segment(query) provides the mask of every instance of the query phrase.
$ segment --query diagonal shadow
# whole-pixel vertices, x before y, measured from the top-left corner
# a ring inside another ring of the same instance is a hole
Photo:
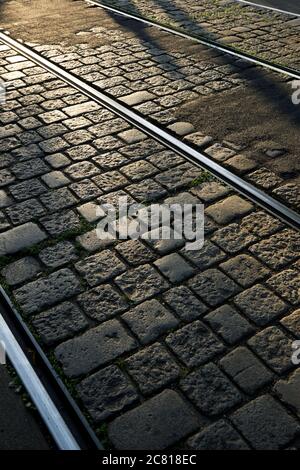
[[[239,75],[248,82],[246,84],[272,103],[274,109],[274,113],[279,113],[290,121],[295,126],[300,127],[300,109],[292,103],[291,99],[292,89],[289,95],[285,87],[276,80],[272,78],[271,72],[253,66],[249,67],[249,64],[240,60],[233,62],[232,57],[224,53],[220,53],[218,60],[218,66],[220,61],[225,65],[232,65],[233,63],[239,67]],[[189,24],[193,31],[198,30],[198,34],[204,37],[208,37],[215,42],[219,42],[219,38],[203,28],[185,11],[181,9],[170,0],[152,0],[170,19],[173,23],[178,21],[178,14],[180,14],[180,23]],[[137,31],[136,20],[129,20],[126,26],[130,31],[135,31],[141,40],[154,44],[162,50],[162,46],[149,36],[144,27]],[[135,4],[129,0],[126,2],[132,13],[138,16],[143,16],[143,12],[138,9]],[[111,13],[112,19],[124,27],[124,18],[115,14]],[[170,59],[170,63],[172,63],[173,58],[169,55]],[[212,60],[214,56],[212,53]],[[179,66],[175,64],[176,68]]]
[[[110,11],[106,9],[106,12],[111,18],[115,23],[119,24],[122,28],[126,28],[127,31],[135,33],[142,45],[151,44],[151,48],[147,47],[147,52],[150,53],[153,57],[157,63],[164,71],[170,75],[170,78],[172,78],[172,72],[176,72],[178,68],[178,64],[176,62],[174,57],[165,50],[160,42],[148,34],[147,29],[150,29],[147,25],[140,23],[133,19],[128,19]],[[142,16],[140,12],[129,0],[131,11],[132,13],[138,16]],[[154,53],[155,49],[163,52],[163,54],[158,54]],[[182,79],[186,75],[181,71]],[[152,55],[151,52],[152,48],[153,50]]]

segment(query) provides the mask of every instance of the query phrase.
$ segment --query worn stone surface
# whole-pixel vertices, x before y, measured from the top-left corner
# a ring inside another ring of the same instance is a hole
[[[220,420],[215,423],[209,426],[200,432],[188,439],[187,443],[188,447],[194,450],[247,450],[250,448],[245,441],[239,433],[234,429],[232,425],[227,422],[223,420]]]
[[[265,329],[258,333],[249,340],[248,344],[253,351],[276,373],[281,374],[289,370],[293,367],[292,360],[292,340],[287,336],[276,326],[272,326]]]
[[[176,253],[165,256],[154,263],[159,270],[164,276],[168,278],[168,280],[175,284],[183,281],[188,278],[192,276],[194,272],[194,268],[187,263],[179,254],[174,254]]]
[[[186,326],[167,336],[166,341],[167,344],[180,360],[187,366],[192,367],[203,364],[216,356],[225,350],[225,348],[221,342],[199,321],[194,321],[194,322]]]
[[[300,237],[298,232],[286,228],[285,230],[273,235],[268,239],[262,241],[254,245],[249,249],[252,253],[266,264],[273,269],[277,269],[289,266],[291,262],[300,257]]]
[[[122,316],[123,320],[127,323],[130,328],[140,340],[142,344],[147,344],[156,339],[164,333],[177,326],[179,322],[170,311],[169,311],[155,299],[144,302],[133,309],[129,311]]]
[[[220,362],[220,364],[223,369],[239,387],[247,394],[253,394],[273,380],[274,376],[246,347],[238,347],[223,358]]]
[[[211,217],[218,223],[223,225],[231,222],[235,219],[248,213],[253,209],[253,205],[247,201],[238,196],[234,195],[227,198],[223,201],[216,203],[207,209],[207,214]]]
[[[233,407],[241,402],[242,396],[238,390],[221,371],[215,364],[210,363],[202,367],[189,375],[181,381],[181,385],[182,389],[185,393],[205,415],[212,416],[216,416],[221,414],[227,410]]]
[[[271,277],[266,283],[272,288],[286,300],[290,302],[293,305],[298,305],[300,302],[300,273],[293,269],[289,269],[282,272]]]
[[[116,278],[116,282],[119,287],[129,299],[135,302],[142,301],[163,291],[168,287],[168,283],[155,271],[153,267],[148,264],[138,267],[128,271],[121,275]]]
[[[77,305],[70,302],[64,302],[48,310],[41,313],[33,318],[32,322],[38,333],[43,343],[49,346],[56,344],[69,338],[81,332],[89,326],[87,319]]]
[[[299,426],[294,418],[288,414],[288,412],[269,395],[263,395],[242,407],[232,415],[232,419],[234,424],[242,434],[251,444],[256,450],[277,450],[291,441],[299,432]]]
[[[119,292],[111,286],[107,284],[108,285],[102,285],[90,290],[88,290],[79,296],[78,300],[80,304],[88,316],[98,321],[103,321],[112,317],[119,313],[123,312],[127,309],[128,305],[124,297],[119,294]]]
[[[172,357],[163,346],[158,343],[155,343],[130,357],[126,362],[126,369],[130,375],[138,385],[143,394],[149,394],[155,391],[160,389],[176,379],[180,373],[180,368]]]
[[[14,294],[24,312],[28,314],[32,314],[42,309],[60,301],[62,301],[79,293],[81,290],[79,279],[75,276],[71,270],[67,269],[62,269],[51,274],[47,277],[33,281],[15,290]]]
[[[180,440],[190,433],[197,429],[199,423],[199,419],[193,411],[175,391],[169,390],[165,390],[160,394],[144,403],[133,410],[114,420],[109,427],[109,436],[116,448],[122,450],[145,450],[158,450],[166,448]],[[173,426],[176,421],[176,427]]]
[[[300,338],[300,310],[295,311],[289,315],[284,317],[281,321],[281,323],[284,327],[298,338]]]
[[[110,320],[99,326],[89,330],[84,334],[59,345],[55,350],[55,354],[57,359],[62,365],[66,375],[73,377],[89,373],[98,367],[105,365],[114,359],[125,353],[130,351],[136,347],[136,342],[126,331],[119,321],[115,320]]]
[[[138,397],[134,388],[118,368],[112,365],[92,375],[85,379],[77,386],[77,390],[81,399],[86,407],[90,415],[95,422],[99,423],[121,411],[126,407],[130,405],[136,401]]]
[[[0,256],[3,256],[16,253],[21,250],[32,246],[46,239],[47,236],[35,223],[30,222],[11,229],[5,232],[0,234]]]
[[[261,285],[257,284],[249,289],[245,290],[234,298],[234,302],[243,313],[252,321],[258,325],[263,326],[274,320],[283,314],[287,309],[287,305],[277,296],[273,292]]]
[[[255,331],[248,321],[238,313],[236,309],[229,305],[225,304],[205,316],[205,320],[216,333],[222,337],[224,341],[231,345],[238,343],[241,340]]]
[[[163,296],[164,301],[174,310],[176,314],[180,319],[184,321],[189,322],[196,319],[202,315],[207,311],[206,305],[200,300],[185,286],[179,286],[169,290]]]
[[[41,270],[41,266],[39,262],[33,257],[27,256],[8,265],[2,269],[1,273],[8,285],[13,286],[27,281],[35,277]]]
[[[186,250],[184,247],[181,252],[200,269],[202,270],[210,267],[225,259],[226,257],[225,253],[217,246],[210,241],[206,240],[202,249],[196,250]]]
[[[229,275],[239,284],[243,287],[248,287],[254,283],[264,278],[268,275],[270,271],[258,261],[254,258],[250,256],[246,255],[239,255],[221,264],[220,267]]]
[[[220,304],[239,291],[238,286],[230,278],[225,275],[220,271],[216,269],[211,269],[197,275],[189,281],[189,286],[207,303],[212,306],[216,306]]]
[[[125,270],[125,266],[110,250],[106,250],[99,253],[85,258],[81,261],[77,262],[75,265],[76,270],[83,276],[90,286],[94,286],[101,283],[106,281],[116,276],[121,273]]]
[[[51,268],[55,268],[69,263],[73,261],[76,261],[78,257],[74,246],[71,242],[66,241],[60,242],[53,246],[48,247],[42,250],[39,254],[40,259],[47,267]]]
[[[256,241],[257,239],[253,234],[249,233],[246,229],[242,227],[237,224],[231,224],[226,226],[226,227],[216,231],[212,238],[213,241],[218,245],[225,251],[230,254],[237,253],[241,251],[252,243]]]
[[[300,415],[300,397],[299,393],[300,379],[300,370],[298,369],[286,380],[281,380],[276,383],[274,387],[275,392],[282,402],[286,403],[289,406],[296,412],[299,417]]]

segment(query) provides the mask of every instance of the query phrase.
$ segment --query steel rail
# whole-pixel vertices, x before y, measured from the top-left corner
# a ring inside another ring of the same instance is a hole
[[[5,347],[5,351],[21,381],[31,398],[50,433],[60,450],[80,450],[78,443],[49,395],[46,389],[41,382],[8,325],[0,313],[0,339]]]
[[[300,14],[298,13],[293,12],[285,10],[279,9],[279,8],[266,5],[263,5],[259,3],[253,2],[246,0],[236,0],[237,2],[242,3],[249,6],[256,7],[256,8],[269,10],[284,14],[295,17],[300,17]]]
[[[176,29],[171,28],[154,21],[118,9],[101,3],[101,1],[95,0],[86,0],[86,2],[124,17],[135,20],[144,24],[158,28],[164,31],[188,40],[196,42],[200,44],[248,62],[254,65],[269,69],[277,73],[284,74],[293,79],[300,80],[300,71],[286,66],[277,65],[267,60],[258,58],[250,54],[241,52],[230,46],[222,45],[216,41],[211,40],[198,37],[194,35],[182,32]]]
[[[82,450],[95,450],[103,448],[64,385],[40,347],[27,326],[2,287],[0,285],[0,340],[4,346],[7,355],[26,390],[36,407],[44,423],[52,437],[58,449],[71,451]]]
[[[202,152],[180,140],[175,134],[149,119],[146,119],[143,115],[136,111],[95,87],[86,82],[47,59],[42,56],[27,46],[0,31],[0,40],[17,51],[22,55],[46,69],[91,99],[105,107],[125,120],[140,130],[187,160],[199,166],[213,174],[213,175],[233,188],[250,200],[274,215],[290,226],[298,230],[300,229],[300,215],[268,194],[267,194],[239,176],[226,169]]]

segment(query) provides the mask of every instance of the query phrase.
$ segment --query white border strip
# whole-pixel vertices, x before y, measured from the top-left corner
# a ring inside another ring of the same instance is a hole
[[[39,412],[49,431],[60,450],[80,450],[79,446],[49,395],[47,391],[36,374],[30,363],[21,348],[2,315],[0,313],[0,341],[3,341],[7,355],[12,363],[19,377]]]
[[[284,10],[274,7],[266,5],[263,5],[259,3],[255,3],[247,0],[235,0],[235,1],[254,7],[265,9],[288,15],[295,17],[300,17],[300,14],[298,13],[293,12]]]

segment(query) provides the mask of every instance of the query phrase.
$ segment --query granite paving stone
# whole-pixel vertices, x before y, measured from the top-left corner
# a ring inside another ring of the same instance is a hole
[[[253,351],[275,372],[279,374],[283,374],[293,368],[292,360],[292,340],[276,326],[271,326],[258,333],[249,340],[248,344]]]
[[[166,343],[173,352],[186,366],[191,367],[204,364],[225,350],[224,345],[214,336],[210,330],[199,321],[198,320],[168,335],[166,339]]]
[[[299,433],[299,425],[296,421],[274,398],[269,395],[263,395],[245,405],[234,413],[231,418],[235,426],[255,449],[260,450],[277,450],[290,443]]]
[[[207,306],[192,293],[186,286],[182,286],[175,287],[167,291],[163,296],[164,301],[174,310],[177,316],[183,321],[190,322],[196,319],[204,314],[208,310]]]
[[[254,329],[246,319],[242,316],[239,313],[235,308],[227,304],[222,305],[222,306],[211,312],[204,317],[214,332],[221,336],[224,341],[231,345],[235,344],[254,333]]]
[[[239,404],[242,400],[242,395],[229,379],[226,376],[215,364],[210,363],[189,374],[188,376],[181,380],[181,387],[184,392],[200,410],[205,416],[217,416],[222,414],[227,410]]]
[[[136,408],[115,419],[109,426],[109,436],[114,445],[117,449],[136,450],[159,450],[164,449],[174,444],[189,434],[197,429],[201,421],[193,410],[182,398],[177,392],[167,389]],[[176,422],[176,427],[173,426],[174,422]]]
[[[255,394],[258,390],[271,382],[274,378],[274,374],[267,369],[264,364],[259,361],[254,354],[244,347],[238,347],[221,359],[220,364],[222,368],[226,373],[239,387],[242,390],[246,393],[251,395]]]
[[[123,319],[139,339],[142,344],[147,344],[155,340],[162,335],[177,326],[179,322],[174,316],[174,315],[155,299],[151,300],[148,300],[140,304],[122,315]]]
[[[248,289],[243,291],[234,298],[234,302],[241,311],[252,321],[259,326],[263,326],[274,320],[285,313],[287,309],[287,304],[274,293],[260,284],[258,284]]]
[[[86,378],[77,385],[77,390],[80,397],[94,422],[100,423],[116,414],[135,402],[139,398],[134,388],[122,372],[116,366],[112,365]]]
[[[165,290],[168,286],[168,283],[151,265],[148,264],[129,270],[117,277],[115,281],[118,286],[131,301],[136,302],[145,300]]]
[[[31,282],[15,290],[14,294],[21,307],[26,314],[32,314],[42,309],[50,306],[53,304],[71,297],[74,295],[79,293],[82,289],[79,280],[70,269],[65,268],[55,272],[46,277]]]
[[[85,292],[78,296],[78,301],[81,306],[87,315],[91,318],[98,321],[103,321],[112,317],[127,310],[128,304],[124,297],[119,294],[120,293],[110,285],[106,284],[107,285],[102,285],[90,290],[85,291]]]
[[[32,322],[33,325],[36,329],[42,342],[49,347],[63,341],[80,333],[89,326],[89,322],[83,313],[76,304],[69,302],[63,302],[33,317]]]
[[[193,277],[188,283],[190,288],[197,294],[206,302],[213,307],[223,303],[226,300],[238,292],[239,288],[235,282],[225,275],[220,271],[216,269],[209,269]]]
[[[152,344],[154,345],[149,346],[127,359],[125,363],[126,365],[126,369],[130,375],[138,385],[142,393],[146,395],[150,394],[162,388],[175,380],[180,374],[180,368],[172,357],[163,346],[158,343]]]
[[[91,329],[81,335],[67,341],[56,347],[55,351],[55,355],[57,359],[61,364],[67,376],[74,377],[86,374],[101,366],[105,365],[127,352],[134,350],[137,345],[133,337],[130,336],[118,320],[113,319],[106,322],[101,325]]]

